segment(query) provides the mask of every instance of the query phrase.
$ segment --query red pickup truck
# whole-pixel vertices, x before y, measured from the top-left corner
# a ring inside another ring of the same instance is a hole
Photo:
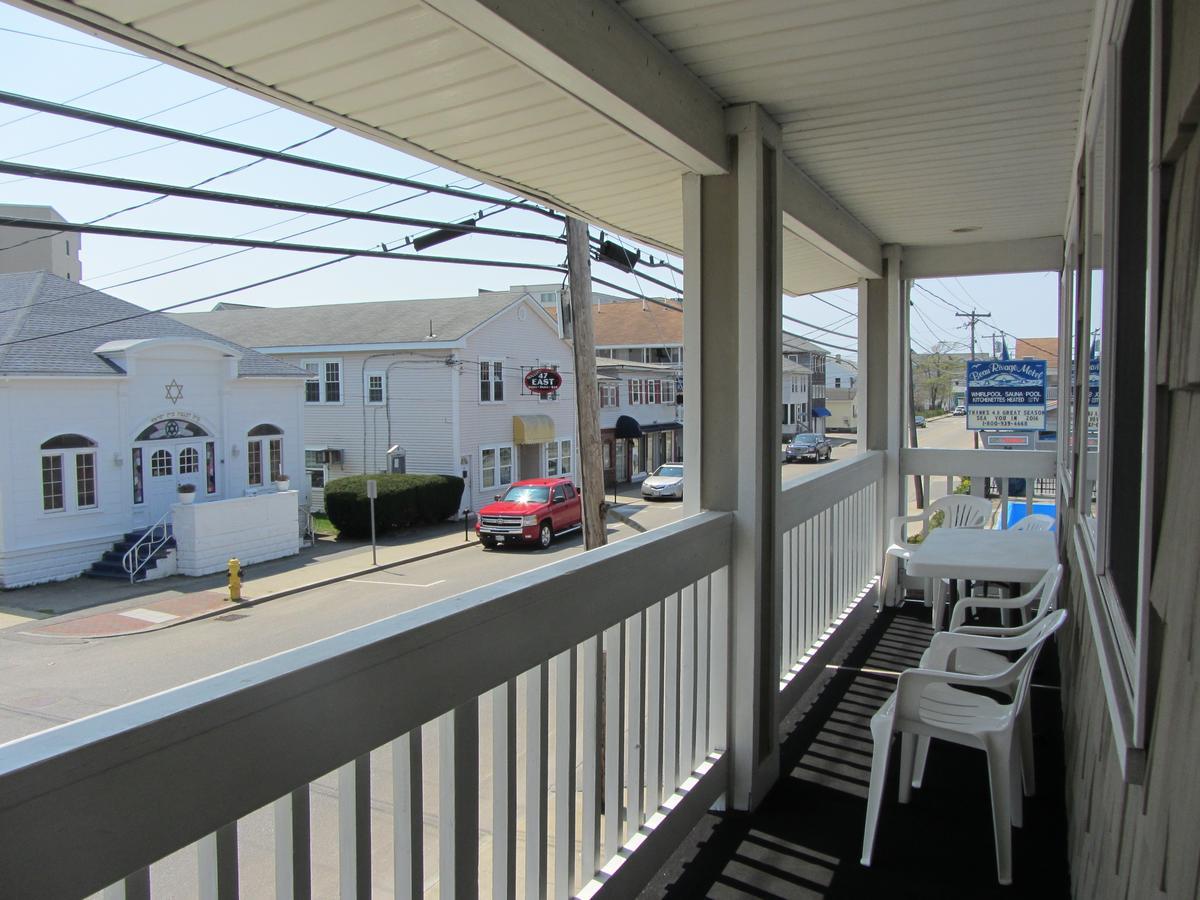
[[[519,481],[510,486],[505,494],[480,510],[476,525],[477,536],[487,550],[506,543],[535,542],[544,548],[550,547],[555,535],[581,527],[581,502],[578,490],[569,478],[540,478]]]

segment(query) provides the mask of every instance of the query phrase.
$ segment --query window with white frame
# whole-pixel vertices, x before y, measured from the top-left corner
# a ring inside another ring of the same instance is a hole
[[[309,377],[305,384],[305,403],[342,403],[342,365],[340,360],[305,360],[303,366],[309,373]]]
[[[269,475],[270,480],[277,481],[283,473],[282,430],[278,426],[263,423],[248,430],[246,443],[247,455],[247,483],[251,486],[261,486],[265,483],[264,474]],[[267,465],[264,472],[264,459]]]
[[[631,379],[628,383],[628,387],[629,401],[630,405],[639,405],[643,403],[643,390],[642,392],[643,383],[641,379]]]
[[[554,477],[570,475],[573,471],[573,441],[568,438],[559,438],[546,443],[546,477]]]
[[[599,386],[599,404],[600,408],[611,408],[619,405],[619,385],[610,383],[601,383]]]
[[[1147,739],[1148,682],[1144,664],[1150,641],[1149,576],[1154,555],[1156,497],[1145,466],[1156,454],[1155,392],[1156,370],[1157,338],[1151,312],[1165,297],[1147,296],[1148,275],[1158,270],[1157,249],[1171,253],[1174,220],[1158,202],[1165,184],[1172,188],[1171,205],[1179,202],[1180,173],[1165,181],[1151,158],[1151,138],[1157,139],[1157,111],[1163,107],[1152,70],[1152,2],[1137,0],[1127,5],[1128,20],[1117,23],[1090,100],[1073,240],[1067,242],[1079,267],[1074,284],[1062,287],[1063,321],[1070,330],[1059,345],[1068,355],[1066,373],[1073,382],[1064,415],[1068,432],[1063,462],[1070,468],[1073,542],[1080,562],[1080,578],[1092,625],[1103,636],[1095,642],[1123,767],[1130,747],[1144,746]],[[1188,263],[1168,258],[1163,268],[1170,271]],[[1163,218],[1151,221],[1150,210]]]
[[[485,490],[510,485],[513,481],[513,467],[514,449],[512,445],[495,445],[480,447],[480,463],[481,467],[480,478],[481,487]]]
[[[504,366],[501,360],[480,360],[480,393],[479,398],[481,403],[499,403],[504,401]]]
[[[386,403],[386,385],[384,373],[378,372],[368,372],[366,375],[366,403],[369,405],[380,405]]]
[[[178,459],[178,470],[180,475],[198,473],[200,469],[199,453],[197,449],[190,447],[185,447],[179,452]]]
[[[48,440],[41,445],[41,475],[43,512],[58,512],[95,508],[98,504],[96,459],[96,442],[80,434],[62,434]],[[68,477],[75,478],[72,486],[68,481]]]

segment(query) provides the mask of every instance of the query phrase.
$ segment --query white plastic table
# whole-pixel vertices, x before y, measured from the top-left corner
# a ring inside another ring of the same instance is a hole
[[[913,549],[905,567],[909,575],[927,579],[933,592],[935,629],[941,630],[943,603],[941,579],[958,580],[1034,583],[1050,568],[1058,562],[1055,536],[1053,532],[1039,532],[962,528],[938,528],[929,533],[923,542]]]

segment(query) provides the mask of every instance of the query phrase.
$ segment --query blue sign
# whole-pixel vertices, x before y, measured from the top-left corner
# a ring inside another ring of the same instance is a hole
[[[1016,431],[1044,430],[1046,419],[1046,360],[980,360],[967,362],[967,379],[966,400],[968,429],[1002,429]]]

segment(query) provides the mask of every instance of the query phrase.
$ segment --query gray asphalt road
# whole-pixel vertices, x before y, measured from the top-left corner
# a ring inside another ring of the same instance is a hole
[[[21,636],[13,630],[0,634],[0,742],[11,740],[362,625],[485,585],[583,551],[579,533],[562,537],[547,551],[515,547],[493,552],[475,547],[240,610],[236,619],[205,619],[146,634],[68,642]],[[681,503],[663,501],[634,510],[635,519],[646,528],[658,527],[681,516]],[[610,541],[630,536],[636,531],[624,525],[610,526]]]

